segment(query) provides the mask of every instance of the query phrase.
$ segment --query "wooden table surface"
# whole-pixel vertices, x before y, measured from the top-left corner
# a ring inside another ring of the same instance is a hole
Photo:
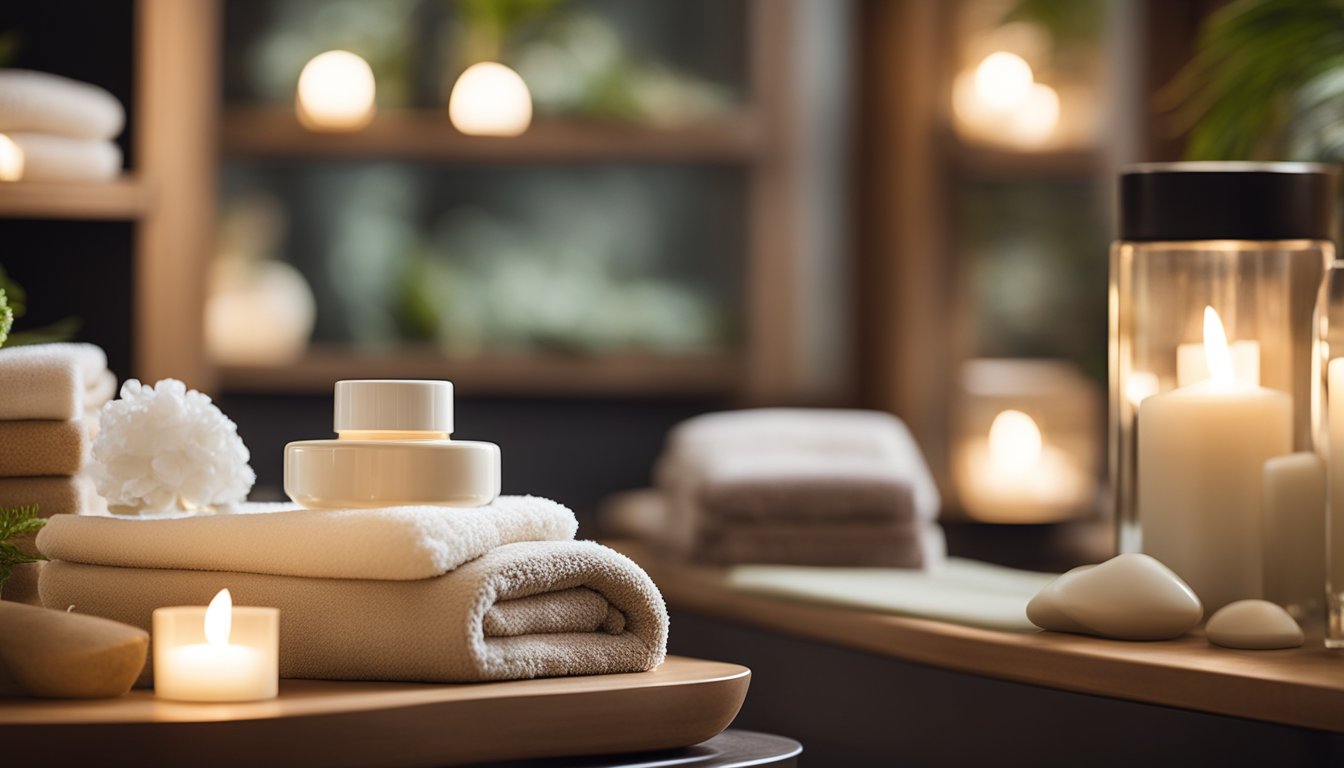
[[[658,584],[670,606],[676,609],[807,639],[989,677],[1071,691],[1344,733],[1344,652],[1326,651],[1318,634],[1297,650],[1247,651],[1214,647],[1197,631],[1174,641],[1125,642],[1051,632],[1017,633],[975,628],[930,620],[746,593],[728,586],[722,569],[668,561],[654,556],[647,548],[633,543],[606,542],[639,562]]]
[[[283,680],[277,700],[229,704],[198,704],[158,700],[147,690],[108,700],[0,700],[0,743],[15,765],[215,765],[430,766],[567,755],[587,755],[667,749],[700,744],[724,730],[739,711],[749,686],[750,670],[738,665],[671,656],[659,669],[644,673],[459,685]]]

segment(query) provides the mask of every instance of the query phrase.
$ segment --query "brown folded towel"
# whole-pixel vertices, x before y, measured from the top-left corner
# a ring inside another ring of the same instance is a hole
[[[153,608],[175,605],[205,605],[220,588],[229,587],[236,604],[277,607],[281,617],[280,675],[289,678],[439,682],[468,682],[646,671],[661,663],[666,651],[667,615],[661,596],[648,576],[628,558],[593,542],[553,541],[506,544],[439,577],[410,581],[332,579],[221,572],[109,567],[54,561],[44,567],[39,588],[44,606],[63,609],[73,604],[77,611],[149,628]]]
[[[78,473],[87,459],[90,443],[85,425],[81,420],[49,421],[0,421],[0,477],[61,476],[72,476]]]
[[[763,564],[927,569],[941,565],[945,558],[945,542],[941,529],[935,525],[922,525],[914,528],[849,524],[811,525],[761,525],[747,524],[703,529],[694,552],[695,559],[714,564]]]
[[[773,525],[794,522],[873,523],[894,522],[915,525],[915,513],[912,488],[908,482],[887,477],[830,475],[797,473],[792,475],[719,479],[710,474],[696,490],[696,499],[703,514],[702,525],[712,525],[715,521],[732,522],[753,522]]]
[[[40,516],[45,518],[60,514],[84,515],[106,513],[106,504],[96,491],[91,480],[85,474],[71,477],[61,476],[35,477],[0,477],[0,508],[8,508],[38,503]]]

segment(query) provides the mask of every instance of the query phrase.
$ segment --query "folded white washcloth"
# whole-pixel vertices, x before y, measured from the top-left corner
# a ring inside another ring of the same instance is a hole
[[[106,566],[236,572],[283,576],[384,580],[414,580],[440,576],[500,545],[517,542],[571,540],[577,529],[576,518],[566,506],[543,498],[527,496],[502,496],[490,505],[473,508],[414,507],[338,510],[306,510],[290,504],[245,504],[234,514],[145,518],[126,518],[59,515],[50,518],[36,539],[39,550],[50,559]]]
[[[84,139],[112,139],[120,133],[125,123],[125,109],[111,93],[100,87],[52,74],[27,70],[0,69],[0,132],[35,132]]]
[[[116,377],[107,370],[107,360],[104,351],[95,345],[83,343],[57,343],[26,346],[0,348],[0,421],[25,420],[69,420],[79,418],[96,411],[115,394]]]
[[[122,169],[122,154],[120,148],[110,140],[98,139],[83,139],[34,133],[8,133],[9,137],[22,152],[23,160],[21,181],[74,181],[107,180],[117,177]]]

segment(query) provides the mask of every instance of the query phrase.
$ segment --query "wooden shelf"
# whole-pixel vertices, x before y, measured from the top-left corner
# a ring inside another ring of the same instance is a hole
[[[66,219],[131,220],[140,218],[148,211],[150,197],[146,185],[132,177],[100,182],[0,182],[0,219]]]
[[[839,646],[978,675],[1058,689],[1335,732],[1344,732],[1344,653],[1325,650],[1320,636],[1310,637],[1303,648],[1275,651],[1241,651],[1211,647],[1200,633],[1162,642],[1123,642],[1049,632],[1017,633],[982,629],[917,618],[749,594],[727,586],[721,569],[667,561],[653,556],[646,547],[631,543],[607,542],[636,561],[653,577],[671,608]]]
[[[248,110],[235,108],[225,112],[221,140],[226,157],[416,159],[469,164],[616,162],[684,162],[749,163],[759,154],[761,143],[754,123],[748,117],[731,117],[674,128],[657,128],[610,122],[582,121],[538,121],[521,136],[508,138],[467,136],[456,131],[448,121],[446,111],[381,112],[367,128],[353,133],[315,133],[302,127],[292,113],[280,110]]]
[[[261,393],[330,393],[336,380],[356,378],[421,378],[453,380],[460,393],[475,395],[694,396],[726,396],[738,392],[742,376],[740,363],[730,355],[713,353],[676,355],[628,354],[593,356],[546,354],[493,355],[458,359],[445,357],[431,349],[411,347],[395,352],[362,352],[336,347],[316,347],[296,363],[273,366],[221,366],[219,372],[223,391]]]
[[[14,765],[253,766],[433,766],[554,756],[586,755],[677,748],[701,743],[721,732],[734,719],[746,696],[751,671],[734,664],[670,656],[660,668],[644,673],[456,685],[283,680],[276,700],[230,704],[197,704],[163,701],[143,689],[112,700],[0,700],[0,739]]]

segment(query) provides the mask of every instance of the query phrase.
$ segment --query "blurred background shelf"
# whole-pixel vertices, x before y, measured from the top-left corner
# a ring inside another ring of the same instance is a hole
[[[460,163],[579,163],[596,161],[748,163],[763,151],[760,133],[749,115],[734,115],[675,126],[659,127],[609,121],[558,119],[539,121],[521,136],[504,138],[463,135],[451,126],[445,110],[384,111],[366,128],[356,133],[315,133],[303,127],[290,110],[233,108],[226,111],[222,125],[222,148],[225,154],[236,157],[424,159]]]
[[[132,177],[124,177],[116,180],[100,182],[25,182],[0,183],[0,217],[14,219],[133,220],[145,215],[149,208],[150,196],[147,185]]]
[[[474,394],[505,395],[636,396],[646,397],[731,395],[740,384],[743,369],[735,357],[726,353],[679,354],[608,354],[597,356],[551,353],[493,354],[463,358],[446,357],[429,347],[408,346],[395,350],[361,351],[331,345],[315,347],[296,363],[272,366],[248,365],[220,366],[221,390],[238,393],[259,392],[306,394],[329,394],[335,381],[352,378],[416,378],[452,380],[460,391]]]

